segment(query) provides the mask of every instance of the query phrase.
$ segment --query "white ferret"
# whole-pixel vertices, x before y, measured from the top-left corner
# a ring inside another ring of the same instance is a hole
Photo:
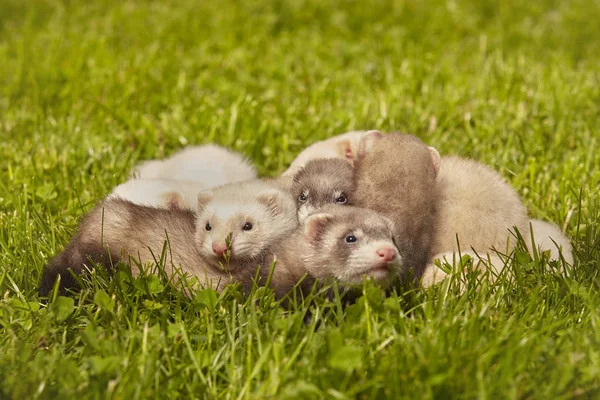
[[[196,210],[196,195],[202,190],[230,183],[255,179],[257,175],[255,169],[244,157],[239,154],[217,145],[205,145],[185,148],[164,160],[153,160],[144,162],[133,169],[133,178],[117,186],[108,197],[128,200],[136,204],[165,208],[182,208]]]
[[[199,192],[198,199],[195,240],[200,253],[205,258],[214,263],[221,263],[233,270],[243,265],[253,264],[255,268],[272,246],[288,236],[298,227],[298,221],[295,202],[290,193],[280,188],[280,184],[275,180],[255,180],[224,185],[213,189]]]
[[[131,179],[117,186],[108,197],[108,199],[116,198],[125,199],[136,204],[153,207],[166,208],[180,208],[184,209],[195,210],[197,205],[197,196],[200,191],[210,188],[201,182],[195,181],[181,181],[169,179]]]
[[[210,144],[208,145],[186,147],[165,160],[152,160],[143,162],[134,168],[133,175],[140,179],[164,179],[184,181],[195,181],[200,182],[207,188],[213,187],[229,183],[255,179],[257,174],[255,169],[248,160],[239,154],[221,146]]]
[[[367,131],[351,131],[322,141],[316,142],[304,149],[293,161],[290,166],[282,175],[284,176],[293,175],[302,167],[312,160],[326,158],[340,158],[345,159],[352,164],[358,151],[360,140]]]

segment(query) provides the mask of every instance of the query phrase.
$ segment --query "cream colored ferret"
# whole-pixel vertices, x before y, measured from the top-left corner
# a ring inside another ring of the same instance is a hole
[[[116,187],[108,197],[109,199],[116,198],[125,199],[135,204],[153,207],[168,208],[175,208],[195,210],[197,205],[197,196],[200,191],[210,188],[201,182],[195,181],[181,181],[169,179],[131,179],[126,182]]]
[[[206,145],[185,148],[164,160],[153,160],[144,162],[137,166],[132,173],[135,177],[116,187],[108,197],[125,199],[140,205],[168,208],[183,208],[195,210],[197,205],[196,196],[202,190],[229,183],[251,180],[256,178],[256,170],[244,157],[239,154],[217,145]]]
[[[360,140],[367,131],[351,131],[325,140],[314,143],[302,151],[294,160],[286,171],[282,174],[283,176],[294,175],[302,167],[312,160],[326,158],[340,158],[345,159],[352,164],[358,151]]]
[[[143,162],[134,168],[132,175],[139,179],[165,179],[183,181],[195,181],[200,182],[208,188],[229,183],[255,179],[257,174],[255,169],[248,160],[239,154],[221,146],[211,144],[207,145],[186,147],[165,160],[152,160]]]

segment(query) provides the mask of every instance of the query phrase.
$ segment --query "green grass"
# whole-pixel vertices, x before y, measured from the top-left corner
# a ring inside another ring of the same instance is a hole
[[[554,1],[374,1],[370,4],[337,0],[250,1],[36,0],[0,0],[0,398],[297,398],[563,398],[600,396],[600,302],[598,271],[600,267],[600,60],[600,4],[594,0]],[[384,298],[380,290],[367,285],[359,302],[347,308],[316,295],[306,324],[307,303],[284,312],[262,288],[245,301],[234,287],[217,298],[212,291],[195,291],[189,299],[163,277],[152,274],[134,279],[124,272],[113,282],[96,275],[78,305],[63,297],[40,306],[35,289],[44,264],[65,246],[82,215],[124,178],[138,160],[163,157],[189,144],[217,142],[249,155],[264,176],[279,174],[305,145],[334,134],[365,128],[412,131],[444,153],[472,157],[495,167],[518,189],[532,216],[559,223],[573,239],[577,260],[574,268],[563,273],[556,264],[547,273],[544,263],[522,255],[514,265],[515,278],[459,293],[454,283],[425,291],[411,291]]]

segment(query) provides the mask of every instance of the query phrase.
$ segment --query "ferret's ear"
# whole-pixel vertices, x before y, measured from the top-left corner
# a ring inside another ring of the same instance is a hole
[[[435,175],[437,176],[439,172],[441,160],[441,157],[438,151],[433,147],[429,146],[428,148],[432,161],[434,167]]]
[[[340,141],[336,143],[337,149],[337,151],[340,157],[345,159],[350,162],[352,162],[355,157],[355,155],[352,149],[350,140],[346,139]]]
[[[380,131],[376,130],[370,130],[365,133],[362,137],[359,144],[359,155],[366,155],[375,145],[383,136]]]
[[[203,190],[198,194],[197,201],[197,213],[199,213],[203,212],[207,205],[212,199],[214,195],[212,191],[208,190]]]
[[[173,191],[171,192],[167,192],[160,195],[161,202],[165,205],[170,209],[180,209],[185,208],[185,204],[183,194],[178,191]]]
[[[258,202],[268,208],[272,212],[276,214],[282,213],[284,208],[283,203],[282,194],[278,190],[272,189],[274,190],[267,190],[260,193],[257,198]]]
[[[333,216],[329,214],[325,213],[318,213],[309,216],[306,220],[304,226],[304,236],[308,239],[310,243],[315,243],[321,236],[324,232],[327,225],[333,218]]]

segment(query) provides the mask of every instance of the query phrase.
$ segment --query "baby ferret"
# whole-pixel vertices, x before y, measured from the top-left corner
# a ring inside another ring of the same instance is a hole
[[[437,228],[431,252],[432,258],[452,262],[460,247],[461,253],[474,252],[485,256],[489,253],[492,259],[491,267],[499,270],[504,266],[490,250],[495,249],[506,255],[514,248],[516,241],[510,232],[516,227],[523,236],[528,230],[528,220],[527,211],[514,188],[508,184],[498,172],[476,161],[457,157],[442,157],[437,182],[439,200],[438,207]],[[444,274],[438,273],[439,278],[443,278]],[[427,268],[437,268],[431,265]],[[440,280],[436,279],[432,283]]]
[[[168,266],[177,267],[204,280],[207,285],[217,290],[230,281],[229,275],[238,273],[242,267],[255,268],[258,257],[297,227],[296,209],[291,195],[268,183],[256,181],[221,186],[199,195],[198,215],[189,210],[156,208],[137,205],[126,200],[117,198],[107,199],[94,209],[82,222],[78,232],[63,252],[52,260],[45,270],[40,287],[40,294],[47,295],[52,288],[57,277],[61,275],[61,292],[76,286],[76,282],[67,270],[69,269],[78,274],[82,272],[89,259],[108,268],[120,261],[126,262],[132,257],[144,263],[155,261],[160,256],[167,236],[169,241]],[[228,248],[225,240],[228,235],[231,239],[231,253],[224,257]]]
[[[180,267],[183,271],[204,279],[207,286],[218,289],[221,284],[229,281],[228,275],[218,268],[209,264],[201,255],[194,243],[195,225],[195,217],[193,211],[176,209],[172,210],[137,205],[127,200],[116,198],[103,201],[83,219],[76,234],[62,252],[51,260],[44,270],[39,288],[40,296],[47,296],[52,289],[58,276],[60,276],[60,293],[65,294],[67,289],[77,289],[77,280],[71,274],[69,270],[78,275],[95,264],[101,265],[111,271],[113,266],[120,262],[130,262],[130,257],[143,263],[159,261],[168,236],[168,248],[165,267],[169,273],[173,267]],[[137,272],[134,262],[131,267]]]
[[[292,194],[295,199],[298,211],[298,215],[300,222],[304,221],[308,216],[327,204],[352,205],[351,199],[354,191],[353,182],[353,167],[348,163],[341,159],[331,158],[329,159],[319,159],[310,161],[304,166],[294,175],[292,187]]]
[[[293,161],[290,166],[282,175],[284,176],[296,174],[300,168],[307,164],[311,160],[327,158],[338,158],[347,160],[348,163],[352,164],[358,151],[360,140],[367,131],[353,131],[332,137],[328,139],[316,142],[304,149]]]
[[[404,273],[411,273],[413,279],[420,279],[431,254],[436,224],[436,204],[438,200],[436,181],[440,157],[435,149],[426,145],[416,136],[398,133],[392,133],[382,137],[376,132],[363,137],[355,163],[354,181],[355,185],[354,203],[359,206],[375,210],[393,221],[395,242],[404,263]]]
[[[261,270],[261,279],[266,279],[271,261],[276,260],[271,286],[279,297],[287,293],[304,277],[301,287],[303,290],[310,289],[315,279],[324,282],[333,278],[343,285],[361,284],[364,279],[371,279],[385,287],[396,278],[401,270],[403,261],[393,239],[392,222],[374,211],[351,206],[343,207],[332,205],[326,205],[318,213],[310,215],[296,231],[273,248],[272,255],[263,262]]]
[[[273,180],[256,180],[225,185],[213,189],[200,192],[198,196],[197,217],[195,239],[197,248],[202,256],[214,263],[226,264],[232,270],[244,265],[256,266],[256,262],[268,252],[269,248],[294,231],[298,225],[295,202],[289,192],[281,189],[280,182]]]

